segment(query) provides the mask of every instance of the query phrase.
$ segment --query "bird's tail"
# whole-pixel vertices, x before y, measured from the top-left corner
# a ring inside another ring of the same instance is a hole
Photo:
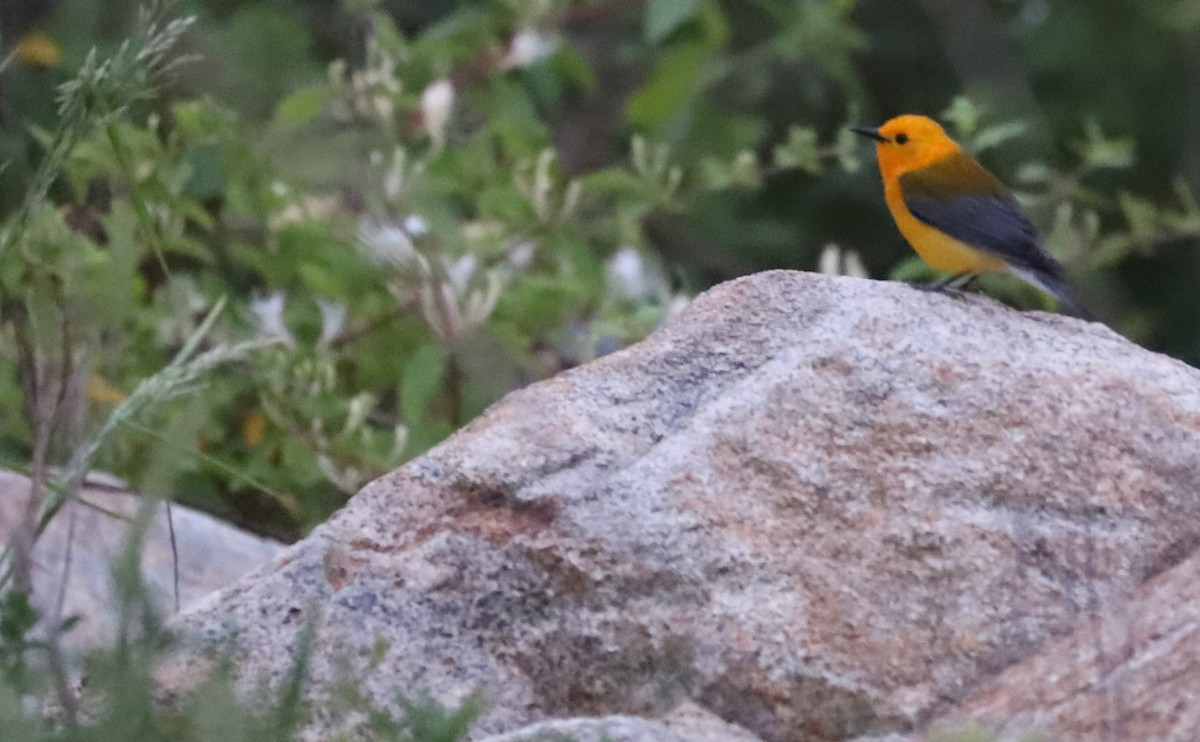
[[[1090,321],[1095,321],[1096,317],[1086,306],[1062,276],[1051,274],[1045,271],[1014,267],[1010,266],[1011,272],[1023,280],[1053,296],[1058,302],[1060,310],[1069,315]]]

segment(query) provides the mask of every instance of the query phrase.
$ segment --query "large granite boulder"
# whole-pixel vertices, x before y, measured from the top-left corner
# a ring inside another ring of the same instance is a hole
[[[925,292],[897,284],[778,271],[728,282],[697,298],[681,316],[638,345],[510,395],[436,449],[363,489],[345,509],[271,564],[212,596],[173,624],[186,646],[161,672],[165,689],[180,692],[227,648],[244,683],[286,678],[306,625],[315,628],[310,693],[319,700],[347,673],[380,705],[392,705],[397,693],[428,693],[449,704],[480,691],[490,704],[473,731],[477,739],[552,718],[624,715],[657,719],[686,702],[766,740],[835,740],[912,734],[1104,613],[1136,614],[1127,603],[1141,585],[1186,559],[1200,538],[1200,371],[1134,346],[1103,326],[1055,315],[1017,312],[983,297]],[[317,715],[307,733],[327,739],[335,722]]]
[[[1195,693],[1200,684],[1200,555],[1194,554],[1185,561],[1154,578],[1122,601],[1113,601],[1081,623],[1071,635],[1039,649],[1035,655],[1000,674],[931,726],[945,731],[981,727],[997,734],[996,741],[1019,742],[1047,735],[1056,740],[1153,740],[1157,742],[1193,742],[1200,737],[1200,706]]]

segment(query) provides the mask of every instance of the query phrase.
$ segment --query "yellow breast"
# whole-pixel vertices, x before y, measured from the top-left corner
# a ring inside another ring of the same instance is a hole
[[[893,179],[885,183],[886,201],[901,233],[925,262],[937,270],[955,274],[967,273],[978,274],[1008,270],[1007,266],[1000,258],[966,244],[922,222],[911,213],[904,202],[897,180]]]

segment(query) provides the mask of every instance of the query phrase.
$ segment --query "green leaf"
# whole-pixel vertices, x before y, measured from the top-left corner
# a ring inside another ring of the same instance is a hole
[[[1025,123],[1018,121],[1010,121],[994,124],[980,129],[974,139],[974,148],[976,152],[982,152],[1000,145],[1007,141],[1021,136],[1029,129]]]
[[[691,42],[673,45],[664,55],[650,75],[647,83],[630,98],[627,109],[628,118],[634,126],[644,130],[655,130],[666,124],[696,93],[703,67],[714,52],[709,45],[701,42]]]
[[[657,43],[663,40],[679,27],[695,16],[701,5],[703,0],[650,0],[644,16],[644,33],[646,40],[652,43]]]
[[[424,418],[428,407],[440,388],[448,355],[447,349],[443,345],[435,343],[420,347],[404,366],[400,387],[400,403],[405,419],[411,424],[417,423]]]
[[[310,50],[314,46],[312,32],[290,10],[271,4],[243,4],[207,37],[209,52],[222,61],[221,74],[217,77],[216,84],[224,100],[231,102],[250,118],[265,119],[272,115],[273,104],[287,92],[318,77],[320,70]]]
[[[517,285],[505,292],[497,306],[494,318],[497,323],[511,326],[517,329],[517,334],[524,339],[545,336],[564,324],[591,299],[586,281],[573,281],[560,276],[528,275]]]
[[[182,193],[189,198],[202,201],[214,198],[220,195],[224,189],[225,169],[220,147],[215,144],[206,144],[190,150],[186,156],[186,161],[190,168],[190,175]]]
[[[323,265],[307,262],[298,265],[298,272],[302,281],[314,294],[325,297],[338,298],[346,298],[346,291],[338,276],[334,275]]]
[[[275,112],[274,123],[277,127],[284,128],[300,127],[309,123],[318,115],[330,97],[330,89],[326,84],[303,87],[293,92],[280,102]]]
[[[820,174],[822,167],[818,146],[818,136],[814,128],[795,125],[789,129],[788,140],[784,144],[776,146],[774,150],[774,161],[776,166],[782,169],[799,169],[812,174]]]
[[[642,177],[623,167],[609,167],[585,174],[581,179],[585,192],[612,195],[635,196],[643,191],[644,181]]]
[[[839,131],[835,146],[835,150],[839,163],[843,170],[849,173],[857,172],[862,165],[858,155],[861,139],[850,128],[844,127]]]
[[[699,15],[701,34],[705,41],[715,50],[723,48],[729,44],[731,33],[730,27],[720,3],[715,0],[707,0],[700,9]]]
[[[29,601],[28,594],[15,590],[9,590],[0,601],[0,640],[9,645],[19,644],[36,623],[38,614]]]
[[[549,63],[555,73],[564,85],[577,87],[583,91],[589,93],[596,91],[599,87],[599,81],[596,74],[584,56],[572,47],[563,44],[550,58]]]
[[[1146,199],[1138,197],[1127,191],[1122,191],[1118,196],[1118,201],[1123,215],[1127,221],[1130,234],[1137,238],[1149,241],[1157,234],[1158,211],[1154,204]]]
[[[966,138],[973,135],[978,127],[980,116],[980,109],[965,96],[956,96],[946,110],[942,112],[941,118],[952,126],[957,136]]]
[[[1086,140],[1079,147],[1085,163],[1089,168],[1112,168],[1119,169],[1131,167],[1135,162],[1135,150],[1133,140],[1129,138],[1111,139],[1105,136],[1097,120],[1093,119],[1087,122],[1085,126]]]

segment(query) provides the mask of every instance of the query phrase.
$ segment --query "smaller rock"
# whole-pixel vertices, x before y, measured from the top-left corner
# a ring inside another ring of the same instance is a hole
[[[137,515],[141,500],[117,481],[97,480],[81,492],[82,503],[68,504],[55,517],[34,547],[33,603],[42,616],[52,615],[59,593],[63,591],[62,617],[80,616],[78,624],[62,637],[62,647],[70,661],[78,661],[87,650],[109,644],[115,639],[119,621],[111,577],[111,565],[125,547],[130,524]],[[240,530],[193,509],[177,505],[171,509],[178,553],[179,605],[183,607],[224,586],[280,553],[285,545]],[[160,502],[148,530],[142,556],[142,576],[152,603],[164,617],[175,612],[174,562],[165,505]],[[0,470],[0,542],[8,543],[23,519],[30,486],[29,479],[15,472]],[[70,567],[63,587],[64,566],[70,542]]]

